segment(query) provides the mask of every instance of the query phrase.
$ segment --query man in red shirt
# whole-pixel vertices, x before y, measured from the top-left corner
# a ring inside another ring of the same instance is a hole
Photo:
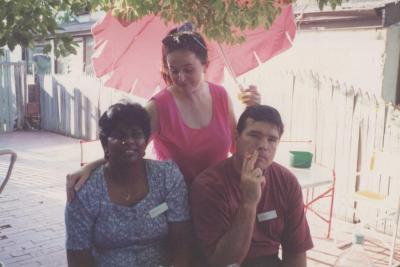
[[[191,190],[191,207],[196,236],[210,266],[273,267],[277,266],[292,267],[306,267],[306,251],[313,247],[308,224],[304,212],[304,206],[301,188],[295,176],[284,167],[273,161],[284,127],[279,112],[270,106],[258,105],[247,108],[238,120],[236,141],[237,151],[233,156],[217,165],[206,170],[194,179]],[[278,258],[279,246],[282,246],[282,259]]]

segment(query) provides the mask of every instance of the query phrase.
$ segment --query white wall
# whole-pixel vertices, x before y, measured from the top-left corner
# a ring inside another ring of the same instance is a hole
[[[16,46],[14,50],[11,52],[10,53],[10,61],[13,62],[18,62],[22,60],[22,49],[19,45],[17,46]]]
[[[18,62],[22,60],[22,49],[18,44],[14,49],[13,51],[9,50],[8,46],[1,47],[6,55],[8,51],[8,56],[7,54],[5,58],[3,58],[3,61],[16,62]]]
[[[386,54],[384,70],[384,75],[382,92],[382,96],[384,100],[390,102],[395,103],[396,93],[396,88],[400,88],[398,84],[397,85],[398,80],[400,59],[400,23],[390,26],[387,31]]]
[[[273,73],[275,69],[302,70],[311,70],[315,72],[337,80],[342,83],[353,86],[358,89],[381,96],[382,94],[382,85],[385,86],[384,92],[390,102],[395,95],[395,85],[397,81],[398,63],[399,65],[400,33],[399,26],[388,29],[332,30],[308,31],[298,31],[292,48],[286,51],[267,62],[263,64],[261,68],[263,75],[268,76],[268,73]],[[388,39],[390,42],[386,45]],[[388,52],[384,53],[387,48]]]

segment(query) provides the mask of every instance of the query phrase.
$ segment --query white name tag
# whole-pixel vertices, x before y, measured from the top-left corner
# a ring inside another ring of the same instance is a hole
[[[277,216],[276,210],[273,210],[269,211],[257,214],[257,218],[259,222],[261,222],[274,219],[278,217]]]
[[[158,216],[167,210],[168,210],[168,207],[166,203],[165,202],[157,206],[149,211],[149,214],[151,218],[154,218]]]

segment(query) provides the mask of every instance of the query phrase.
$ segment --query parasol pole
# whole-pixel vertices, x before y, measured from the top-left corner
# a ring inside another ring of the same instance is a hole
[[[224,61],[224,63],[228,70],[230,74],[234,81],[234,82],[237,86],[237,88],[241,91],[239,92],[243,92],[244,89],[242,84],[238,81],[236,74],[234,72],[232,65],[231,65],[229,60],[226,55],[220,43],[218,41],[217,43],[219,48],[219,52],[220,52]]]
[[[287,32],[286,30],[285,34],[288,40],[291,45],[292,47],[293,45],[293,40],[289,34],[288,30]]]

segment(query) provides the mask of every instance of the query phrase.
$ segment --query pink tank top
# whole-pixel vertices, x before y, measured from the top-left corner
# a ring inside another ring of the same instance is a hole
[[[227,94],[223,87],[208,82],[212,99],[212,117],[210,123],[205,127],[198,129],[191,128],[186,125],[179,111],[174,98],[168,89],[163,90],[153,97],[156,103],[159,119],[159,132],[152,135],[154,148],[158,158],[161,160],[171,159],[176,162],[184,176],[188,185],[190,186],[194,178],[201,172],[207,168],[227,158],[229,152],[232,144],[232,136]]]

